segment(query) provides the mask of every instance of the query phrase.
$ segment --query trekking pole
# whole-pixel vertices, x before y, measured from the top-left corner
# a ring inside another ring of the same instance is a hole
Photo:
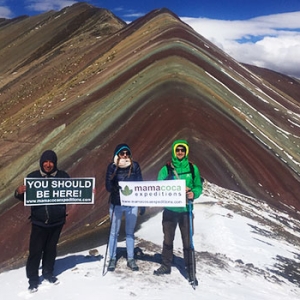
[[[192,200],[189,200],[188,202],[189,212],[190,238],[190,246],[192,261],[192,279],[191,277],[192,282],[191,283],[194,290],[196,287],[196,274],[195,257],[195,253],[193,239],[193,221],[192,204]]]
[[[103,277],[106,273],[105,274],[105,269],[107,257],[108,250],[109,246],[109,242],[111,230],[113,218],[114,217],[115,205],[113,205],[112,215],[111,216],[110,221],[109,232],[107,242],[105,254],[104,258],[103,267],[102,275]]]

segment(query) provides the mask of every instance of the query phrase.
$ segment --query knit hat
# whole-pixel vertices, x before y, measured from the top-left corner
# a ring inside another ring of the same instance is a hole
[[[114,164],[121,168],[125,168],[129,167],[132,163],[131,155],[131,151],[128,145],[124,143],[122,144],[120,144],[115,148],[113,160]],[[124,150],[128,151],[128,154],[126,158],[121,158],[117,155]]]
[[[51,173],[55,172],[57,169],[57,157],[56,153],[52,150],[45,150],[41,156],[40,161],[40,167],[42,171],[46,173],[44,169],[43,168],[43,163],[46,161],[51,161],[54,165],[54,167]]]
[[[122,150],[126,150],[130,153],[128,154],[131,155],[131,151],[128,145],[124,143],[117,145],[114,152],[114,157],[119,154]]]

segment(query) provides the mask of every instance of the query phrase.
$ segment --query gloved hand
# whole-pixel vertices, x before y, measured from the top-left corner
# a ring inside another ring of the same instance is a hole
[[[139,214],[140,216],[144,215],[146,208],[144,207],[140,207],[139,210]]]
[[[112,191],[115,191],[113,192],[118,193],[121,188],[118,183],[119,182],[113,182],[112,187]]]
[[[193,202],[194,198],[194,194],[191,190],[190,188],[186,188],[186,203],[187,205],[190,201]]]

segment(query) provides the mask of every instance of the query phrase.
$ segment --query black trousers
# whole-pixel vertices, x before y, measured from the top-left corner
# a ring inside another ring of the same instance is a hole
[[[57,245],[63,225],[56,226],[52,227],[43,227],[32,224],[32,228],[30,237],[29,248],[29,255],[27,260],[26,269],[26,274],[29,280],[29,284],[39,284],[39,270],[40,262],[42,259],[42,275],[45,277],[53,275],[54,266],[57,253]]]
[[[164,265],[168,268],[171,268],[172,263],[173,259],[173,244],[177,225],[179,225],[179,229],[180,229],[183,246],[183,250],[185,266],[188,272],[192,271],[193,258],[192,251],[190,243],[190,226],[189,213],[187,212],[181,213],[175,212],[165,209],[163,213],[163,217],[162,222],[164,237],[162,255],[162,265]]]

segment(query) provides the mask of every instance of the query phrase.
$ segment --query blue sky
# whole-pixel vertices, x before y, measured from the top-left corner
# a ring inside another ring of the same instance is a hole
[[[133,19],[137,16],[143,15],[156,8],[167,7],[179,16],[186,17],[202,17],[214,19],[231,20],[244,20],[255,17],[260,16],[281,13],[300,11],[300,0],[212,0],[208,1],[194,0],[142,0],[138,1],[134,0],[93,0],[91,1],[82,1],[98,7],[107,8],[123,19]],[[33,15],[50,10],[50,9],[59,10],[63,8],[79,1],[71,0],[0,0],[0,12],[0,16],[10,18],[22,15]],[[8,9],[6,14],[1,11],[1,7],[5,7]],[[129,15],[133,17],[128,18]]]
[[[86,2],[95,6],[108,9],[125,21],[129,22],[147,13],[156,8],[166,7],[179,16],[182,20],[190,25],[199,33],[214,43],[238,61],[272,69],[276,71],[300,78],[300,0],[210,0],[206,1],[196,0],[112,0],[91,0]],[[51,10],[59,10],[80,1],[66,0],[0,0],[0,18],[12,18],[22,15],[30,16]]]

